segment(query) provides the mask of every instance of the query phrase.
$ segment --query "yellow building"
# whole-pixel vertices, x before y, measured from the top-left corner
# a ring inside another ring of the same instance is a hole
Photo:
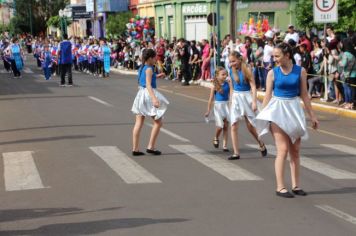
[[[155,16],[154,0],[139,0],[137,6],[138,14],[142,17],[154,18]]]

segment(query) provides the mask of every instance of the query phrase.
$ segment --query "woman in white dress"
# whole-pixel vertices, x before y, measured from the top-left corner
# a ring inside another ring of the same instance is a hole
[[[304,112],[300,104],[300,98],[303,102],[306,110],[311,120],[313,129],[317,129],[319,123],[312,109],[307,90],[307,72],[301,67],[292,63],[293,54],[291,46],[285,43],[281,43],[273,49],[274,59],[278,66],[269,72],[267,78],[267,88],[265,97],[263,103],[263,109],[256,118],[256,126],[260,137],[270,131],[274,138],[277,150],[277,156],[275,162],[275,171],[277,184],[276,195],[287,198],[291,198],[295,196],[287,190],[284,181],[284,168],[288,153],[290,156],[290,162],[292,185],[292,192],[296,195],[304,196],[307,194],[300,187],[299,173],[300,169],[300,157],[299,152],[300,148],[301,138],[306,139],[308,136]]]
[[[139,139],[141,130],[144,123],[145,117],[148,116],[153,118],[153,125],[150,138],[149,143],[147,147],[146,152],[154,155],[161,155],[161,151],[155,149],[156,142],[160,129],[162,126],[162,118],[166,111],[167,107],[169,103],[167,99],[160,93],[156,90],[157,86],[156,82],[156,78],[162,78],[166,75],[163,73],[157,75],[154,71],[154,66],[156,62],[156,52],[152,49],[145,49],[142,54],[143,63],[139,71],[138,76],[139,90],[134,101],[131,111],[136,115],[136,120],[135,125],[133,129],[133,143],[132,156],[140,156],[145,154],[139,150]]]
[[[237,132],[238,134],[238,120],[245,119],[248,130],[259,144],[261,153],[263,157],[267,156],[267,150],[263,142],[259,140],[258,135],[256,131],[255,124],[255,120],[257,113],[257,95],[255,81],[252,75],[251,69],[247,66],[243,59],[242,55],[235,51],[230,54],[229,58],[231,67],[230,72],[231,80],[229,80],[230,86],[230,92],[231,104],[230,111],[231,133],[234,154],[227,159],[231,160],[235,160],[240,159]]]

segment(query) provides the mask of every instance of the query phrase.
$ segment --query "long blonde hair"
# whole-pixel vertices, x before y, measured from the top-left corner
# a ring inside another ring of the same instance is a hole
[[[235,57],[237,59],[241,61],[241,63],[240,68],[244,77],[244,81],[245,83],[249,83],[252,79],[252,75],[251,71],[248,66],[245,62],[241,54],[235,51],[232,51],[229,56]],[[240,79],[238,75],[238,73],[234,74],[234,80],[238,83],[240,83]]]
[[[218,66],[215,71],[215,74],[213,82],[214,87],[215,91],[216,91],[222,94],[223,92],[223,90],[221,84],[219,83],[218,76],[220,72],[225,70],[225,68],[221,66]]]

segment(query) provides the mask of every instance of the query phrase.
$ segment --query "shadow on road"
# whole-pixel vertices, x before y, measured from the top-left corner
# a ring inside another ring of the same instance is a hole
[[[45,218],[51,217],[55,217],[80,214],[100,212],[117,210],[123,208],[121,207],[115,207],[99,209],[88,210],[84,210],[81,208],[73,207],[69,207],[71,208],[45,208],[23,209],[16,209],[0,210],[0,222],[6,222],[22,220],[47,217]],[[0,235],[2,235],[1,232],[0,230]]]
[[[28,230],[20,230],[4,231],[0,231],[0,235],[5,236],[28,235],[47,235],[55,236],[72,235],[91,235],[101,233],[110,230],[139,227],[147,225],[158,224],[176,223],[185,222],[189,219],[176,218],[166,219],[140,218],[122,218],[120,219],[111,219],[94,221],[71,223],[66,223],[45,225],[40,227],[36,229]]]
[[[331,190],[319,191],[308,191],[308,194],[312,195],[316,195],[331,194],[349,194],[356,193],[356,187],[347,187],[343,188],[335,189]]]
[[[4,142],[0,142],[0,146],[1,145],[18,144],[25,143],[46,142],[51,141],[65,140],[78,139],[92,138],[97,136],[89,135],[71,135],[69,136],[60,136],[43,138],[25,139],[21,140],[9,141]]]

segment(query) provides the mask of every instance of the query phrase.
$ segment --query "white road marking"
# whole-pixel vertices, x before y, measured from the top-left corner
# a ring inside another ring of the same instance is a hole
[[[215,155],[209,153],[193,145],[168,145],[178,151],[183,153],[223,176],[232,181],[240,181],[249,180],[247,181],[256,180],[263,180],[261,177],[257,176],[250,172],[240,167],[234,163],[234,164]]]
[[[189,142],[191,141],[183,137],[178,135],[178,134],[173,133],[173,132],[168,130],[164,128],[161,128],[160,130],[161,132],[166,134],[182,142]],[[144,124],[152,128],[153,126],[152,124],[146,123]]]
[[[23,69],[23,72],[30,74],[33,74],[34,73],[30,68],[26,67]]]
[[[123,152],[114,146],[98,146],[89,148],[96,154],[113,170],[128,184],[135,184],[156,183],[161,183],[161,181],[129,157]]]
[[[335,144],[321,144],[321,146],[332,149],[342,152],[352,155],[356,157],[356,148],[345,145]]]
[[[355,225],[356,225],[356,217],[355,217],[337,209],[327,205],[316,205],[314,206],[339,218],[344,220]]]
[[[88,98],[95,101],[108,107],[112,107],[114,106],[98,98],[92,96],[88,96]]]
[[[22,190],[39,189],[44,188],[43,184],[32,156],[32,152],[28,151],[24,151],[22,152],[13,152],[3,153],[4,171],[4,175],[5,185],[6,191],[15,191]]]
[[[356,173],[351,172],[337,168],[328,164],[326,164],[308,157],[304,156],[300,156],[301,160],[301,166],[302,166],[309,169],[322,175],[324,175],[332,179],[356,179]],[[277,152],[275,146],[271,145],[266,145],[267,148],[269,153],[276,156]],[[245,145],[248,146],[252,148],[258,148],[258,146],[253,144],[249,144]]]

